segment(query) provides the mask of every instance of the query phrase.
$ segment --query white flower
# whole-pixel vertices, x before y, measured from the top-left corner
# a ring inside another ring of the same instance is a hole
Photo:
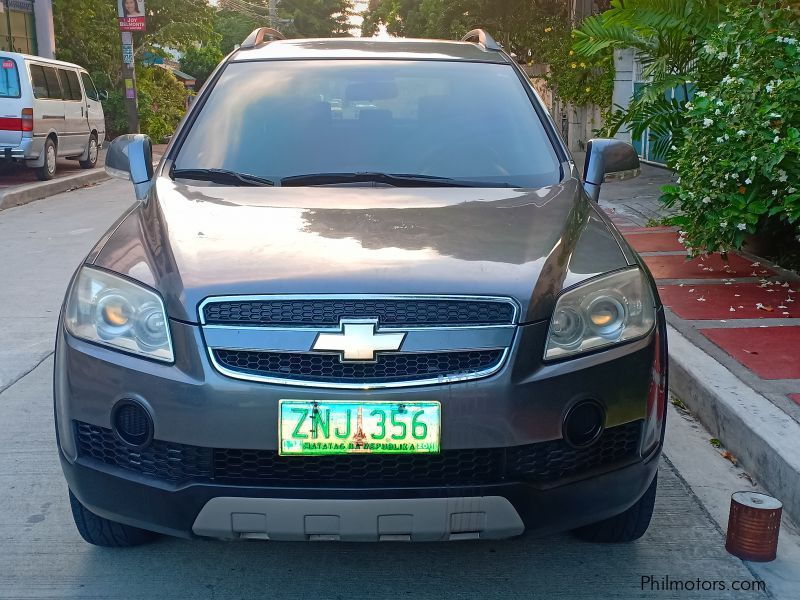
[[[771,84],[767,84],[765,87],[766,92],[768,93],[772,93],[774,88],[775,87]]]
[[[777,197],[778,193],[778,190],[776,189],[772,191],[772,195],[775,197]]]
[[[726,141],[730,139],[729,135],[726,133],[725,132],[724,136],[723,136]]]
[[[738,173],[733,173],[732,176],[734,179],[738,179],[739,175]]]
[[[704,155],[701,157],[701,161],[704,163],[708,161],[708,157]]]
[[[716,140],[716,142],[721,144],[722,143],[724,142],[724,138],[722,137],[717,137]]]
[[[720,223],[720,227],[724,229],[725,228],[726,228],[728,224],[727,221],[723,221]]]
[[[703,91],[698,91],[696,94],[696,96],[701,97],[705,97],[708,95],[707,92]]]
[[[779,176],[778,181],[783,183],[787,181],[788,177],[787,173],[783,170],[779,170]]]
[[[773,143],[779,143],[780,139],[780,137],[779,136],[775,136],[773,141],[775,142]]]
[[[797,190],[797,188],[793,187],[789,187],[787,190],[788,193],[790,194],[794,194]]]
[[[724,51],[722,51],[716,56],[721,60],[723,60],[728,57],[728,53]]]
[[[678,148],[673,144],[670,149],[673,151],[677,151]]]
[[[718,107],[718,109],[716,109],[714,114],[717,115],[721,115],[721,111]]]
[[[722,106],[724,105],[723,101],[720,99],[716,101],[716,105],[721,107]]]
[[[739,63],[737,62],[735,63],[733,63],[732,68],[735,69],[739,67]]]
[[[757,161],[757,157],[754,155],[753,154],[750,158],[750,159],[752,162],[756,162]]]
[[[745,223],[739,223],[737,226],[738,229],[744,231],[742,230],[746,230],[747,227]]]
[[[747,133],[747,131],[742,129],[742,130],[737,131],[737,135],[740,137],[742,137],[746,135]]]
[[[692,110],[694,107],[692,103],[691,102],[687,102],[685,105],[685,109],[688,110]]]
[[[703,198],[702,201],[704,204],[708,204],[711,203],[711,198],[708,196],[707,196]]]
[[[750,185],[752,182],[753,181],[749,178],[748,177],[745,181],[746,186],[747,185]]]

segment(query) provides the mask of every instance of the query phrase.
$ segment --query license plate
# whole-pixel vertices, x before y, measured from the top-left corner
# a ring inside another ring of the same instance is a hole
[[[409,402],[405,403],[385,402],[309,401],[281,400],[279,419],[280,455],[319,455],[365,454],[432,454],[440,452],[440,432],[441,410],[440,403],[433,401]]]

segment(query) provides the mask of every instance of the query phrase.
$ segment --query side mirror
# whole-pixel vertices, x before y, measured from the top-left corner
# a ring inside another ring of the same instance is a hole
[[[639,156],[631,145],[620,140],[612,139],[593,139],[588,142],[587,147],[586,161],[584,167],[584,188],[588,196],[594,201],[598,200],[602,183],[610,181],[620,181],[635,178],[641,173]]]
[[[128,134],[117,137],[111,142],[106,156],[105,169],[109,176],[132,181],[135,189],[137,199],[144,200],[151,185],[154,172],[152,154],[152,143],[148,136],[140,134]]]
[[[101,90],[98,92],[98,96],[101,101],[107,101],[109,97],[109,94],[107,90]]]

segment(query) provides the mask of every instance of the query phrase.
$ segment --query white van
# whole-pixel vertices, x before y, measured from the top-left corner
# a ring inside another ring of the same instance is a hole
[[[35,169],[39,178],[45,180],[53,178],[56,171],[56,157],[64,157],[79,160],[83,169],[96,167],[99,149],[105,139],[105,123],[101,97],[86,70],[75,64],[12,52],[0,52],[0,160],[18,160]]]

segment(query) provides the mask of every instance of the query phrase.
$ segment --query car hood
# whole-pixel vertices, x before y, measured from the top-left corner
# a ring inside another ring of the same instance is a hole
[[[90,255],[90,262],[153,287],[163,295],[171,318],[197,323],[199,303],[208,296],[272,294],[411,294],[508,296],[519,302],[523,323],[549,318],[557,294],[565,287],[629,264],[617,233],[599,209],[585,198],[576,179],[535,190],[462,188],[325,187],[270,188],[183,185],[160,176],[147,202],[134,207]]]

